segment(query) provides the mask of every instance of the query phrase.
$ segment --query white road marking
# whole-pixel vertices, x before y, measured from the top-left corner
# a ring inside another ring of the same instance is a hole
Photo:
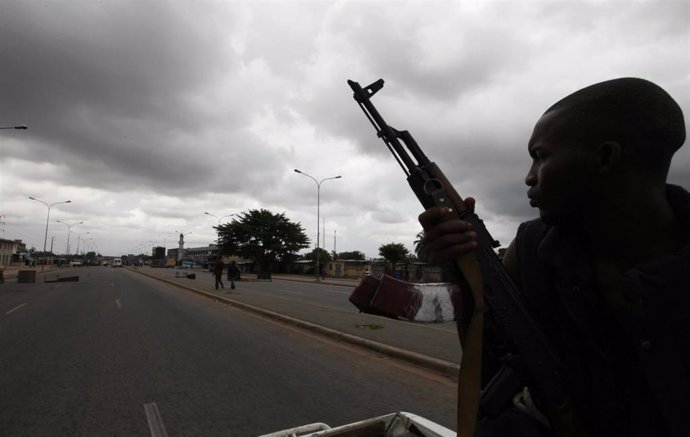
[[[21,308],[27,304],[25,303],[22,304],[12,309],[5,313],[7,315],[8,315],[17,310]]]
[[[152,437],[167,437],[167,432],[164,425],[159,411],[156,402],[144,404],[145,413],[146,413],[147,420]]]
[[[122,305],[120,300],[119,298],[115,300],[117,308],[122,308]]]

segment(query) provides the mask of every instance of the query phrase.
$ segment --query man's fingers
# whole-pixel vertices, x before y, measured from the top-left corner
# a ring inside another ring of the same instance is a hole
[[[471,223],[460,220],[449,220],[447,221],[443,221],[430,227],[425,228],[424,239],[426,244],[433,244],[438,240],[448,239],[447,241],[451,243],[460,242],[465,240],[459,241],[456,239],[461,237],[473,228],[472,227]],[[441,240],[440,244],[444,244]]]
[[[472,197],[468,197],[464,199],[464,203],[467,208],[473,213],[475,211],[476,199]]]
[[[436,206],[428,209],[419,215],[418,219],[425,230],[444,220],[449,212],[449,208]],[[468,197],[464,199],[465,207],[471,211],[469,212],[474,212],[476,201],[473,197]]]
[[[477,244],[475,240],[470,240],[463,243],[445,247],[444,249],[430,252],[430,258],[429,260],[431,264],[439,265],[443,265],[447,263],[452,262],[456,259],[476,249]]]
[[[449,212],[448,208],[442,207],[432,207],[419,215],[418,219],[423,228],[427,230],[443,220],[443,219]]]

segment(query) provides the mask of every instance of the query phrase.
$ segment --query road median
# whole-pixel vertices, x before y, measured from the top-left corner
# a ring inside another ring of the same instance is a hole
[[[146,269],[129,269],[135,272],[247,311],[285,323],[340,341],[419,366],[457,381],[460,356],[457,336],[453,333],[427,325],[421,325],[354,312],[346,312],[284,299],[263,296],[250,290],[241,290],[241,282],[237,283],[239,289],[229,296],[214,290],[209,282],[185,283],[193,280],[176,278],[169,272]]]

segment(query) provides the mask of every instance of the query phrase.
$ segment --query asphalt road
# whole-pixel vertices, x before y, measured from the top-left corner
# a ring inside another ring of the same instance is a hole
[[[450,381],[372,354],[354,349],[266,320],[123,269],[95,267],[79,269],[80,282],[21,284],[3,284],[0,288],[0,435],[137,436],[161,435],[178,436],[250,436],[317,421],[337,425],[396,411],[410,411],[454,429],[455,385]],[[290,286],[283,291],[300,292]]]

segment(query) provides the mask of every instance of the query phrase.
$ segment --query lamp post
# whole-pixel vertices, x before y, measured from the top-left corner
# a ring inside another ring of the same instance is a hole
[[[204,214],[214,217],[218,220],[218,226],[219,226],[222,219],[236,215],[237,214],[231,214],[219,217],[218,216],[205,211]]]
[[[216,241],[218,246],[219,244],[219,228],[221,220],[224,218],[230,217],[235,215],[237,214],[231,214],[219,217],[219,216],[212,214],[206,211],[203,213],[205,214],[216,218],[218,222],[216,229],[217,231],[217,239]]]
[[[170,236],[175,234],[169,233],[159,233],[159,238],[162,238],[163,240],[163,247],[167,247],[166,243]]]
[[[47,206],[48,210],[47,216],[45,233],[44,240],[43,255],[46,256],[46,251],[47,239],[49,223],[50,211],[53,206],[60,204],[71,203],[71,200],[61,201],[62,202],[57,202],[50,204],[42,200],[29,196],[28,198],[35,201],[42,203]],[[42,269],[44,268],[45,264],[43,264]]]
[[[68,235],[66,247],[66,254],[70,256],[70,246],[69,244],[71,232],[71,227],[75,225],[83,224],[84,222],[83,221],[76,223],[69,224],[61,221],[57,219],[57,222],[66,225],[68,228]]]
[[[79,251],[80,245],[81,235],[85,235],[91,233],[87,231],[88,232],[78,234],[78,240],[77,251],[77,255],[79,255]]]
[[[90,237],[89,238],[85,238],[82,245],[82,255],[91,251],[91,248],[94,243],[95,245],[95,239]]]
[[[319,227],[320,211],[320,184],[327,180],[338,179],[342,177],[340,175],[332,177],[325,178],[319,181],[318,182],[316,178],[297,169],[294,169],[294,172],[301,174],[312,179],[316,183],[317,187],[317,235],[316,258],[316,282],[320,282],[319,258],[320,246],[320,231]]]

